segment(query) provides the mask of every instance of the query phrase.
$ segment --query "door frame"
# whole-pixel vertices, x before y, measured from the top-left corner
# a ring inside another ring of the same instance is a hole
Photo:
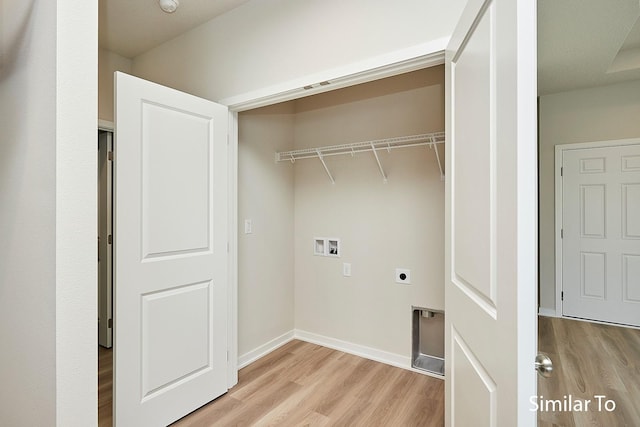
[[[563,182],[561,173],[561,169],[563,164],[563,156],[566,151],[584,149],[590,149],[632,145],[640,144],[640,138],[632,138],[628,139],[608,140],[575,143],[555,144],[555,166],[554,170],[555,184],[555,303],[555,317],[563,317],[562,299],[563,283],[562,279],[563,267],[562,250],[563,250],[561,234],[562,230],[563,206]],[[589,320],[596,323],[610,324],[611,323]]]
[[[100,226],[98,226],[98,253],[100,253],[100,237],[106,239],[113,234],[113,193],[113,174],[114,170],[112,161],[109,157],[109,153],[113,152],[114,134],[113,130],[105,130],[99,126],[98,131],[98,152],[100,152],[100,134],[103,133],[108,135],[104,142],[106,143],[104,158],[101,158],[98,154],[98,173],[100,169],[100,163],[104,160],[107,168],[106,177],[106,207],[101,207],[106,210],[105,216],[107,224],[106,229],[106,236],[100,236]],[[113,245],[107,241],[107,250],[106,259],[101,262],[106,262],[107,302],[108,321],[113,319],[113,264]],[[98,314],[100,314],[102,289],[100,285],[102,273],[100,270],[100,256],[98,256]],[[112,349],[113,344],[113,328],[107,326],[106,348]],[[98,191],[98,205],[100,209],[101,193],[103,189],[99,174],[98,179],[99,190]],[[101,332],[99,327],[98,338],[98,344],[102,346],[100,339]],[[99,315],[98,320],[100,326],[102,320]],[[98,211],[98,218],[101,219],[101,213]]]

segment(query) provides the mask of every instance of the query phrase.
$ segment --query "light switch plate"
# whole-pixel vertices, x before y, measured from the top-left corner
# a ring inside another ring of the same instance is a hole
[[[245,219],[244,224],[244,230],[245,234],[252,234],[252,220],[250,219]]]
[[[351,264],[349,263],[343,263],[343,276],[346,277],[351,277]]]

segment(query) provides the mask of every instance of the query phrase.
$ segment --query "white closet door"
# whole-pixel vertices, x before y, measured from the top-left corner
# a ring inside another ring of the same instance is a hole
[[[116,76],[115,227],[115,298],[114,417],[116,426],[165,426],[178,419],[227,391],[227,140],[228,112],[226,107],[118,72]]]
[[[447,80],[446,233],[446,286],[445,290],[446,332],[445,356],[446,364],[446,424],[453,426],[535,426],[537,413],[531,411],[529,398],[537,393],[534,365],[537,336],[536,317],[537,272],[536,107],[536,15],[535,2],[509,0],[469,0],[446,53]]]
[[[640,326],[640,145],[564,150],[562,183],[563,205],[562,275],[563,291],[562,312],[566,316]]]

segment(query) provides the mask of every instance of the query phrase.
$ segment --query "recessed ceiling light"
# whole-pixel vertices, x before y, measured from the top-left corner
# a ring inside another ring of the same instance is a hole
[[[173,13],[177,9],[179,5],[179,1],[177,0],[159,0],[159,4],[162,10],[167,13]]]

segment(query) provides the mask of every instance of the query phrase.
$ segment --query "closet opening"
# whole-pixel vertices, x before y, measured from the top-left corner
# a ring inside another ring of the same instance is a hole
[[[445,81],[444,65],[439,65],[238,113],[238,352],[240,369],[290,339],[302,339],[412,370],[412,307],[430,307],[438,311],[444,311],[444,218],[445,196],[444,173]],[[397,280],[396,271],[402,271],[406,279]]]
[[[113,226],[112,216],[113,208],[113,131],[99,129],[98,134],[98,192],[98,312],[97,332],[98,336],[98,410],[100,426],[111,426],[112,412],[112,388],[113,356],[112,352],[113,336]]]

